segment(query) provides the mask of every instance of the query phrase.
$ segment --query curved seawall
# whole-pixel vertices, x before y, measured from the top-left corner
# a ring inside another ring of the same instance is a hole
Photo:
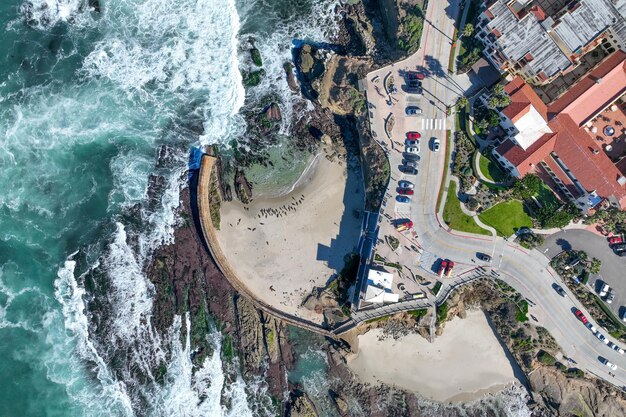
[[[231,264],[222,251],[211,218],[209,204],[209,195],[211,176],[215,164],[216,158],[208,155],[203,155],[201,161],[196,192],[196,201],[198,212],[198,218],[201,230],[199,230],[206,244],[208,251],[222,273],[237,292],[246,297],[258,308],[276,317],[285,322],[328,337],[335,337],[333,333],[320,325],[291,315],[276,309],[260,301],[252,294],[244,283],[240,280]]]

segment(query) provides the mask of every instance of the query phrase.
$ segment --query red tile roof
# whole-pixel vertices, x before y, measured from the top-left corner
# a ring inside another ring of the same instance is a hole
[[[497,147],[496,151],[517,167],[521,177],[532,171],[537,164],[547,157],[554,148],[555,138],[555,134],[545,134],[534,143],[526,150],[525,150],[510,140],[507,140]]]
[[[503,113],[513,121],[512,117],[508,116],[507,111],[517,115],[516,109],[519,110],[521,105],[526,106],[530,104],[534,107],[545,120],[547,120],[547,107],[533,89],[529,85],[525,83],[521,77],[517,76],[504,87],[505,92],[511,97],[511,104],[504,109]],[[507,108],[513,106],[513,109],[507,110]]]
[[[622,208],[626,208],[626,186],[617,184],[618,179],[623,175],[587,132],[576,124],[574,120],[566,114],[562,114],[551,121],[550,126],[552,130],[557,132],[554,151],[585,189],[590,192],[595,190],[599,195],[604,197],[615,196],[620,202]]]
[[[548,109],[548,115],[551,119],[562,113],[567,113],[580,126],[604,108],[610,104],[626,92],[626,53],[620,50],[612,54],[592,71],[567,90],[564,94],[551,104]]]
[[[557,163],[550,155],[544,161],[546,164],[552,171],[561,181],[566,189],[576,198],[580,196],[581,194],[580,190],[577,188]]]

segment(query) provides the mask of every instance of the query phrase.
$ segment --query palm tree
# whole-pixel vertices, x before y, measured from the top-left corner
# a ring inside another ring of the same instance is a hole
[[[465,37],[470,37],[473,35],[474,29],[473,25],[470,23],[469,23],[465,25],[462,31],[462,36]]]

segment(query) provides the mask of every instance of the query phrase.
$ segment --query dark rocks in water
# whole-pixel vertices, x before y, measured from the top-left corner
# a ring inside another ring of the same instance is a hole
[[[252,186],[246,178],[244,173],[242,169],[237,169],[235,173],[234,184],[236,194],[239,200],[244,204],[248,204],[252,196]]]
[[[146,272],[148,277],[155,287],[154,305],[152,323],[161,335],[167,335],[175,316],[189,312],[191,323],[191,351],[196,352],[193,358],[195,366],[199,366],[211,349],[207,341],[210,328],[208,321],[212,318],[219,322],[223,339],[222,358],[225,363],[240,356],[243,376],[266,374],[270,392],[274,398],[282,398],[288,387],[286,378],[287,372],[293,365],[293,359],[288,339],[288,326],[259,310],[247,299],[236,292],[211,258],[195,226],[195,220],[185,224],[175,232],[174,243],[158,248]],[[181,191],[181,217],[186,218],[192,217],[189,188]]]
[[[307,43],[302,43],[301,46],[293,47],[293,53],[296,71],[296,76],[300,84],[302,94],[308,99],[312,101],[316,101],[319,95],[313,86],[314,81],[323,75],[325,68],[324,64],[319,54],[319,50],[317,47]]]
[[[280,121],[281,119],[281,114],[279,106],[275,103],[271,103],[264,111],[266,119],[270,121]]]
[[[287,82],[290,89],[295,92],[299,91],[299,87],[297,82],[293,71],[294,67],[292,63],[291,62],[287,62],[283,64],[283,68],[285,71]]]
[[[95,12],[99,13],[101,12],[101,8],[100,1],[98,0],[89,0],[88,3],[89,7],[91,7]]]
[[[263,65],[261,54],[258,48],[254,47],[250,50],[250,55],[253,62],[256,66],[260,67],[264,66]]]
[[[289,399],[285,408],[285,417],[318,417],[318,413],[314,404],[305,392],[304,392],[299,389],[295,388],[289,392]]]
[[[255,71],[242,71],[242,82],[245,87],[252,87],[256,86],[260,84],[261,80],[266,74],[264,69],[260,69]]]

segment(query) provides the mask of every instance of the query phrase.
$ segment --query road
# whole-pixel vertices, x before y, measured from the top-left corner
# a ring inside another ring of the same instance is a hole
[[[451,0],[444,2],[429,2],[420,50],[407,59],[375,71],[367,75],[367,94],[370,110],[370,123],[372,134],[386,151],[390,162],[392,179],[382,211],[392,219],[409,218],[414,222],[414,232],[400,237],[419,247],[419,254],[408,250],[402,250],[391,253],[384,243],[375,249],[394,261],[423,270],[425,274],[432,273],[441,257],[455,261],[455,275],[444,283],[444,288],[459,280],[462,274],[481,264],[492,269],[531,302],[529,312],[555,337],[565,355],[575,360],[576,366],[619,386],[626,386],[626,357],[610,349],[596,338],[573,314],[574,307],[585,311],[570,292],[565,299],[558,295],[551,286],[560,279],[549,266],[549,260],[540,250],[529,251],[500,237],[476,235],[449,230],[441,220],[444,203],[437,212],[436,202],[440,187],[448,185],[447,172],[444,168],[446,151],[446,130],[453,130],[452,116],[446,114],[446,106],[453,106],[462,90],[454,76],[448,76],[447,69],[454,27],[454,18],[458,13],[460,0]],[[422,135],[420,142],[420,160],[417,175],[404,175],[398,170],[402,162],[403,143],[407,131],[419,131]],[[401,73],[407,70],[421,70],[426,76],[423,82],[423,97],[405,93],[401,87],[396,94],[388,95],[385,91],[385,80],[392,75],[398,86],[402,80]],[[415,183],[415,194],[409,204],[395,202],[397,181],[402,179]],[[424,113],[418,117],[405,115],[406,104],[418,105]],[[382,219],[380,236],[397,234],[390,222]],[[609,369],[598,361],[601,356],[618,365],[614,378],[609,375]],[[489,265],[476,259],[476,252],[491,254],[493,260]],[[430,151],[431,140],[434,136],[441,140],[441,152]],[[391,114],[395,120],[390,136],[385,131],[385,121]],[[391,98],[391,106],[386,102]]]

